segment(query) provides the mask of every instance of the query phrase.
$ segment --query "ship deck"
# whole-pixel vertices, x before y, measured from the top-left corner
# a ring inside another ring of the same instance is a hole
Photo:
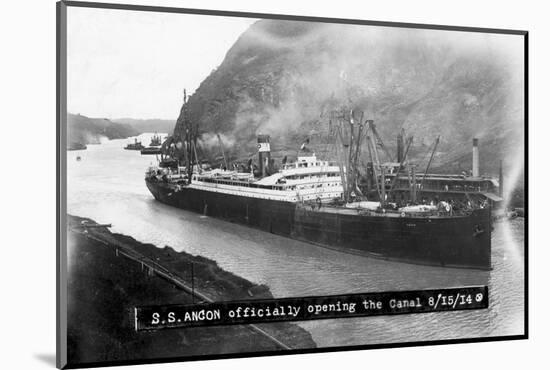
[[[311,211],[344,215],[357,216],[357,215],[394,218],[429,218],[433,219],[454,218],[463,217],[466,215],[462,214],[447,215],[440,213],[436,214],[432,213],[410,212],[402,212],[390,210],[386,210],[385,212],[379,212],[362,208],[348,208],[340,206],[337,206],[322,204],[320,209],[317,204],[312,204],[308,207],[309,204],[301,206]]]

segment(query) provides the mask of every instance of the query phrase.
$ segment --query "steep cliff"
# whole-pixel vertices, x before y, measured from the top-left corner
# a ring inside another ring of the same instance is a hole
[[[199,125],[203,143],[215,156],[217,141],[214,134],[220,133],[227,150],[233,158],[242,160],[256,154],[255,136],[259,133],[271,135],[275,159],[287,155],[295,156],[303,139],[310,136],[312,149],[320,153],[326,152],[330,139],[323,138],[328,123],[327,110],[344,103],[365,112],[365,118],[373,119],[388,147],[395,149],[395,136],[402,127],[415,138],[410,157],[420,164],[427,162],[429,149],[436,136],[441,134],[441,141],[434,159],[434,168],[452,172],[471,168],[471,141],[474,136],[480,139],[481,173],[497,174],[499,160],[504,159],[505,168],[510,168],[523,154],[523,63],[520,36],[503,36],[457,32],[267,20],[261,20],[252,25],[228,51],[222,64],[207,77],[188,101],[189,118]]]

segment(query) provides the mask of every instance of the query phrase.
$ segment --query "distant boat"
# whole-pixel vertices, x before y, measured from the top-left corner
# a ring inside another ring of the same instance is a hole
[[[131,143],[127,145],[124,149],[127,150],[141,150],[145,148],[142,144],[142,143],[137,141],[137,139],[135,139],[134,143]]]
[[[88,147],[84,144],[77,142],[72,142],[67,146],[67,150],[71,151],[74,150],[86,150],[87,148]]]
[[[152,155],[161,154],[161,148],[157,147],[149,147],[141,149],[141,154],[144,155]]]
[[[156,146],[160,146],[162,144],[162,140],[161,136],[156,133],[155,133],[150,142],[149,146],[153,147]]]

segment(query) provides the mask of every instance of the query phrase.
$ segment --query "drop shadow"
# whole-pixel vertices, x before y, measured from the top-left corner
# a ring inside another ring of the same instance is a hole
[[[47,354],[34,354],[34,357],[44,363],[53,367],[56,367],[56,355],[54,354],[49,353]]]

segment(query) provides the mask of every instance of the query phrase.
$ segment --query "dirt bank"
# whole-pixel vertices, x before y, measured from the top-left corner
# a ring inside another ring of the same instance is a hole
[[[68,364],[87,364],[99,361],[120,361],[276,350],[282,348],[267,337],[251,330],[248,326],[228,326],[164,330],[153,332],[135,332],[134,327],[133,307],[140,305],[169,304],[183,304],[192,303],[191,295],[162,279],[143,270],[140,264],[116,253],[116,247],[129,248],[178,275],[181,279],[191,285],[191,263],[193,267],[195,289],[217,301],[226,300],[270,298],[271,294],[267,286],[257,285],[219,268],[215,261],[181,252],[176,252],[171,247],[159,248],[150,244],[143,244],[128,236],[112,233],[106,228],[81,228],[82,221],[95,223],[91,220],[68,216],[68,253],[69,261],[68,300]],[[287,323],[260,324],[261,329],[292,348],[311,348],[316,346],[310,334],[296,325]]]

